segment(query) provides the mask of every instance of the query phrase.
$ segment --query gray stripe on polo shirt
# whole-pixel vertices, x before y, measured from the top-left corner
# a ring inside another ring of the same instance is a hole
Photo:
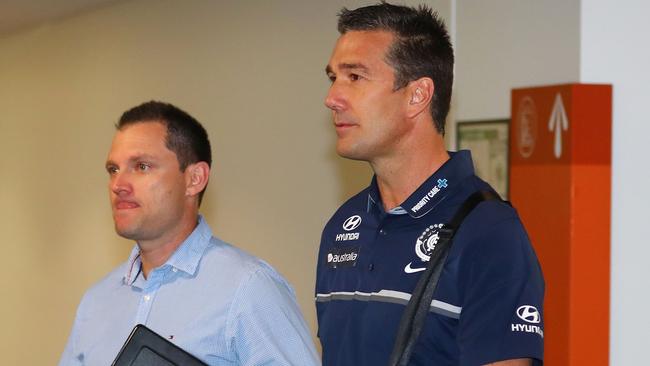
[[[360,301],[372,301],[397,304],[406,305],[411,298],[411,294],[403,292],[391,290],[381,290],[378,292],[374,292],[370,293],[357,291],[353,292],[333,292],[325,294],[316,294],[316,302],[328,302],[334,300],[338,300],[349,301],[353,300]],[[430,312],[456,319],[460,319],[459,318],[463,308],[437,300],[433,300],[430,307]]]

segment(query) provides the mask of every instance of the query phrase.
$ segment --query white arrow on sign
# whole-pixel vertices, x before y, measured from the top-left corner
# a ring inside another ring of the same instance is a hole
[[[549,120],[548,130],[555,133],[554,149],[554,153],[555,157],[559,159],[562,154],[562,131],[566,131],[568,128],[568,120],[560,93],[557,93]]]

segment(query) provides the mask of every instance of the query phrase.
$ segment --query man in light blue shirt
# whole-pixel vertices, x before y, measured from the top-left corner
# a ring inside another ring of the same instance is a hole
[[[133,108],[123,114],[119,122],[106,165],[109,176],[109,192],[116,230],[119,235],[137,242],[128,260],[109,274],[85,294],[79,306],[73,328],[59,365],[110,365],[135,324],[143,324],[162,336],[210,365],[315,365],[319,363],[311,338],[296,302],[292,289],[282,277],[266,263],[214,237],[208,225],[198,212],[201,199],[208,182],[211,160],[210,144],[206,132],[199,122],[183,111],[169,104],[152,101]]]

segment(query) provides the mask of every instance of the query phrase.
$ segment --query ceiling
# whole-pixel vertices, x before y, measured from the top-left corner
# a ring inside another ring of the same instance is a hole
[[[41,23],[76,14],[110,3],[116,2],[121,0],[0,0],[0,36],[2,36],[24,29],[36,26]]]

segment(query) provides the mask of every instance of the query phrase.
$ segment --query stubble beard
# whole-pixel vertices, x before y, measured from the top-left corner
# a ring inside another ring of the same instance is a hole
[[[137,220],[130,220],[130,222],[125,222],[120,225],[119,220],[114,217],[114,227],[117,234],[122,237],[126,239],[138,241],[143,239],[144,236],[142,230],[143,224]]]

